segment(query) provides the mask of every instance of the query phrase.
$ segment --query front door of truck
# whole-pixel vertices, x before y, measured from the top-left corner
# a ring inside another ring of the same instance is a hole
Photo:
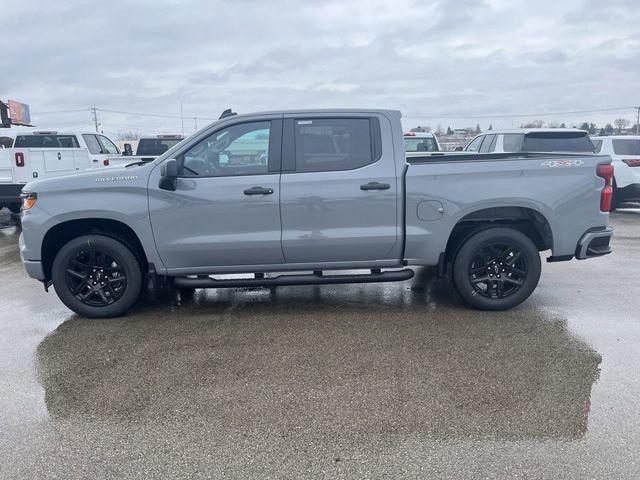
[[[399,236],[400,207],[397,198],[399,189],[390,121],[382,115],[316,116],[308,114],[285,116],[283,142],[283,169],[281,185],[282,247],[287,263],[373,262],[383,260],[399,259],[401,255]]]
[[[158,189],[159,168],[154,169],[149,185],[150,217],[158,252],[165,266],[174,273],[181,273],[180,269],[191,270],[198,268],[205,270],[210,267],[241,266],[283,263],[281,244],[281,226],[279,206],[280,190],[279,184],[282,128],[281,116],[272,115],[263,119],[227,124],[178,155],[179,175],[175,192]]]

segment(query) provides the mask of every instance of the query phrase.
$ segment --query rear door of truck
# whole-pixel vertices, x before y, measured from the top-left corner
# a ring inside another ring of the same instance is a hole
[[[283,134],[283,157],[281,187],[282,247],[286,263],[376,262],[401,258],[401,243],[399,239],[398,193],[401,187],[397,179],[391,123],[384,115],[361,113],[354,114],[295,114],[285,115]]]

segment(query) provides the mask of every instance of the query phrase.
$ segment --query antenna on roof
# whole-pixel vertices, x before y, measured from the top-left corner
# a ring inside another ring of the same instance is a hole
[[[237,113],[232,111],[233,110],[229,108],[222,112],[222,113],[219,118],[220,119],[222,119],[230,116],[237,115]]]

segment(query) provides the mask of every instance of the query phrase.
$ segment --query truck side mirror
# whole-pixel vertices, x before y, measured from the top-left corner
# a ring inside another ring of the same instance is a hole
[[[124,147],[123,156],[132,156],[133,154],[133,152],[131,144],[127,143],[125,143],[123,147]]]
[[[178,170],[177,161],[174,159],[168,159],[161,164],[161,177],[159,183],[159,188],[164,190],[175,191],[176,189],[178,174]]]
[[[463,151],[463,147],[459,146],[457,147],[456,147],[454,151]]]

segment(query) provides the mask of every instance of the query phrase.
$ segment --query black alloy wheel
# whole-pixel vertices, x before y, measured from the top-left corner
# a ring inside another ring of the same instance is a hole
[[[84,304],[94,307],[102,307],[114,303],[122,297],[127,287],[127,276],[125,271],[113,257],[102,251],[94,248],[80,251],[67,263],[65,279],[67,287],[74,297]]]

